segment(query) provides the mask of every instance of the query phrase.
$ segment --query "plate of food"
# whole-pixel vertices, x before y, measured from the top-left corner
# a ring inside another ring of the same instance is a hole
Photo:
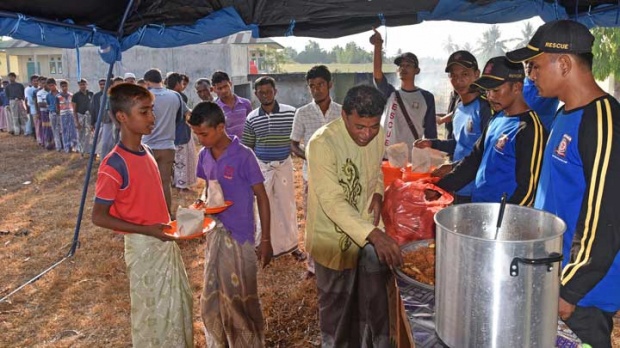
[[[225,210],[233,204],[233,202],[231,201],[225,201],[224,205],[215,207],[207,207],[205,206],[204,210],[206,214],[215,214],[223,212]]]
[[[197,232],[189,231],[187,233],[183,232],[179,232],[177,226],[177,221],[175,220],[168,223],[169,227],[164,230],[165,233],[173,236],[177,239],[182,240],[192,239],[201,237],[214,228],[216,224],[214,220],[209,218],[204,218],[202,229]]]
[[[207,203],[201,200],[198,200],[189,207],[192,209],[203,210],[207,214],[215,214],[223,212],[225,210],[232,205],[233,205],[233,201],[225,201],[223,205],[214,207],[207,207]]]
[[[406,244],[401,247],[403,258],[403,265],[395,270],[398,277],[406,282],[428,290],[434,290],[435,280],[435,239],[428,239],[413,242]]]

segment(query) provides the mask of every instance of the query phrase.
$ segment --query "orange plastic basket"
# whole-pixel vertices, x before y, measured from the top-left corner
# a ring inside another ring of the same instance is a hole
[[[388,161],[383,161],[382,166],[382,170],[384,177],[384,183],[385,187],[388,187],[394,180],[398,179],[402,179],[403,175],[403,171],[401,168],[393,167],[390,165]]]

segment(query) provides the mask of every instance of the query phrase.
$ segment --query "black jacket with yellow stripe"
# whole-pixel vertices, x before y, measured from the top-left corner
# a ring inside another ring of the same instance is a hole
[[[571,110],[559,109],[545,151],[535,207],[556,214],[566,222],[567,229],[564,235],[564,257],[561,284],[561,297],[570,303],[585,307],[593,306],[610,313],[620,310],[620,124],[620,104],[611,96],[605,95],[580,108]]]

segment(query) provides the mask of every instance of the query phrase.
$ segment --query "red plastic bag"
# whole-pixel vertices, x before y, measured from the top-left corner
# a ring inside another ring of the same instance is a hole
[[[401,245],[411,241],[429,239],[435,238],[435,231],[434,214],[453,202],[453,197],[447,192],[427,181],[423,180],[407,182],[397,179],[385,190],[382,214],[383,219],[386,229],[386,233],[397,241]],[[425,198],[425,189],[431,189],[440,192],[442,196],[437,200],[428,202]]]

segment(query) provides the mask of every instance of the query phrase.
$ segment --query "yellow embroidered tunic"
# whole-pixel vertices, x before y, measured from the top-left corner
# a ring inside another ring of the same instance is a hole
[[[359,249],[366,244],[366,237],[374,229],[372,213],[367,213],[374,193],[384,194],[383,177],[381,170],[381,163],[384,150],[384,134],[383,129],[366,147],[361,147],[354,142],[347,131],[344,121],[340,118],[318,129],[311,138],[306,150],[306,155],[308,162],[308,191],[306,225],[306,248],[316,262],[325,267],[336,270],[350,269],[356,267]]]

